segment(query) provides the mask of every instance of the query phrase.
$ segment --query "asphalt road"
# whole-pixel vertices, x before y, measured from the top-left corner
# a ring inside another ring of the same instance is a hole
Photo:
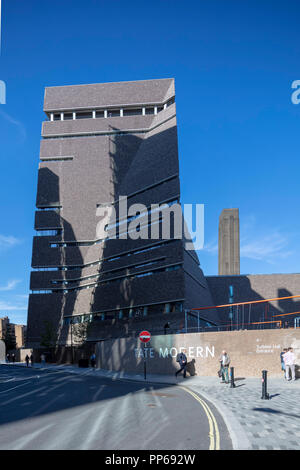
[[[144,450],[204,450],[233,449],[225,423],[216,409],[199,395],[184,387],[121,381],[81,375],[72,375],[62,371],[46,370],[0,365],[0,450],[61,450],[65,449]]]

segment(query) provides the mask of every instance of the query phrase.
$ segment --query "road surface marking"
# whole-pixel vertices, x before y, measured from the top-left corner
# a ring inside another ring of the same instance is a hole
[[[200,403],[204,410],[207,416],[209,424],[209,431],[210,445],[209,450],[220,450],[220,435],[217,423],[214,415],[208,405],[196,394],[184,386],[180,385],[178,385],[182,388],[192,396]]]
[[[30,443],[31,442],[36,440],[36,438],[40,437],[42,433],[49,429],[49,428],[53,427],[54,423],[51,423],[35,431],[16,440],[16,442],[12,445],[12,449],[15,450],[20,450],[25,447],[27,447]]]
[[[92,398],[92,402],[95,402],[104,389],[105,388],[108,386],[104,385],[106,384],[102,385],[101,386],[97,391]]]
[[[28,384],[30,384],[30,382],[26,382],[28,383],[24,383],[12,388],[5,390],[0,392],[1,394],[3,393],[7,393],[13,390]]]
[[[65,395],[64,393],[55,397],[40,408],[33,412],[30,416],[31,417],[37,416],[38,415],[45,411],[48,408],[54,404],[52,403],[54,403],[63,397]]]

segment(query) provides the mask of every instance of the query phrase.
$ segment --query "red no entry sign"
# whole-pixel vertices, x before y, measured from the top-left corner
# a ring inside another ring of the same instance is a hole
[[[151,334],[147,331],[142,331],[139,335],[139,339],[144,343],[145,343],[149,342],[151,338]]]

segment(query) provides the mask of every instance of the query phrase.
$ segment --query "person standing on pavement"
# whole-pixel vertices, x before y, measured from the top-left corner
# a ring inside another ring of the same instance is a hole
[[[46,363],[45,359],[46,359],[44,354],[42,354],[41,357],[41,365],[44,366],[45,366],[45,361]]]
[[[292,379],[294,382],[295,380],[295,355],[293,352],[293,348],[291,347],[289,347],[287,352],[285,353],[283,357],[284,358],[286,373],[286,380],[289,381]],[[291,379],[290,376],[290,371],[291,373]]]
[[[15,363],[15,355],[13,352],[12,357],[12,362]]]
[[[90,358],[91,366],[93,368],[95,368],[96,361],[96,357],[95,353],[93,353]]]
[[[184,350],[178,354],[176,358],[176,362],[178,362],[180,366],[180,368],[175,374],[176,378],[181,371],[183,371],[183,377],[186,378],[186,377],[187,357],[185,353],[186,353],[186,349],[182,349]]]
[[[30,357],[31,367],[35,366],[34,365],[34,358],[32,353]]]
[[[25,358],[26,366],[27,368],[29,366],[29,362],[30,358],[29,359],[28,353]]]
[[[223,350],[221,355],[219,358],[220,365],[221,371],[221,375],[222,379],[221,383],[229,383],[229,373],[228,373],[230,362],[230,358],[226,351],[224,350]]]
[[[285,347],[281,353],[280,353],[281,369],[284,373],[284,378],[285,376],[285,369],[284,356],[283,358],[284,354],[289,350],[286,348]]]
[[[170,322],[167,322],[164,326],[164,334],[166,335],[168,330],[170,329]]]

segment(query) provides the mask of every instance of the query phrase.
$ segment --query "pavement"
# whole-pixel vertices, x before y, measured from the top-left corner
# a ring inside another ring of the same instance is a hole
[[[300,380],[287,382],[282,378],[268,378],[268,386],[269,400],[262,400],[262,383],[261,378],[248,378],[236,377],[235,382],[235,388],[231,388],[229,384],[221,384],[218,377],[203,377],[197,376],[184,378],[179,376],[176,380],[175,376],[149,375],[145,381],[142,375],[120,373],[96,369],[83,369],[69,365],[47,365],[46,368],[64,371],[73,374],[89,377],[109,379],[115,381],[140,382],[144,384],[179,385],[204,398],[223,419],[231,438],[233,448],[243,450],[300,450]],[[35,368],[40,368],[41,364],[36,364]]]

